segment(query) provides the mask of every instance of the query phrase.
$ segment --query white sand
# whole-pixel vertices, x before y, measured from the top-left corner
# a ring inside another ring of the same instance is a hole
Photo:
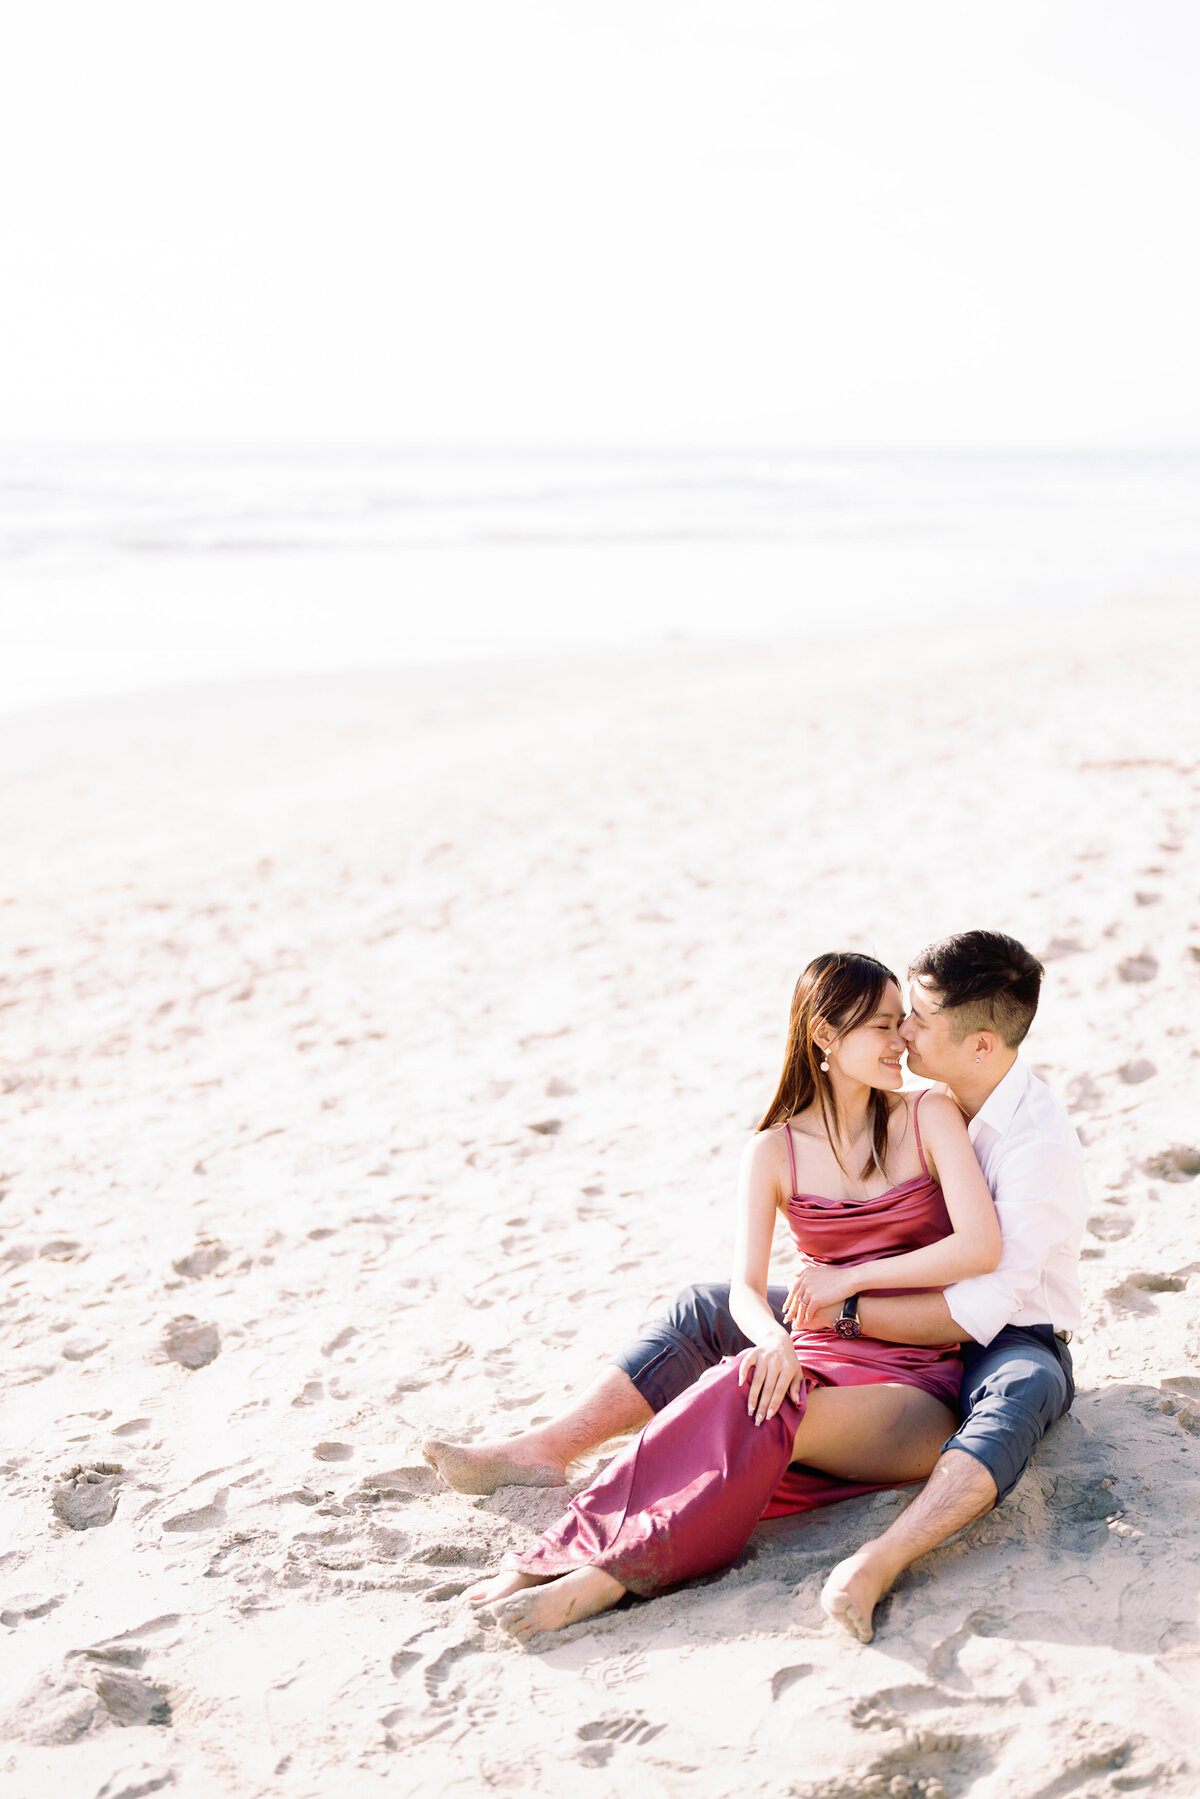
[[[1195,817],[1200,795],[1197,616],[1149,607],[1048,635],[1034,661],[992,634],[828,650],[643,655],[551,666],[268,683],[85,705],[0,723],[3,1318],[2,1790],[17,1795],[583,1794],[1018,1799],[1200,1790],[1197,1564],[1200,1554],[1197,1184],[1146,1172],[1169,1145],[1195,1145],[1200,943]],[[1080,1398],[1010,1502],[903,1579],[866,1648],[827,1627],[815,1599],[831,1563],[906,1501],[890,1494],[762,1529],[739,1567],[704,1586],[621,1610],[531,1656],[463,1614],[461,1587],[557,1510],[562,1497],[510,1490],[477,1502],[438,1489],[415,1447],[430,1429],[477,1438],[545,1417],[675,1287],[727,1270],[736,1158],[774,1082],[794,974],[818,948],[858,944],[897,964],[934,935],[978,924],[1007,928],[1053,959],[1028,1057],[1072,1106],[1086,1139],[1096,1218],[1085,1250],[1086,1326],[1075,1347]],[[108,1523],[77,1531],[61,1520],[84,1486]],[[60,1496],[78,1466],[119,1470]]]

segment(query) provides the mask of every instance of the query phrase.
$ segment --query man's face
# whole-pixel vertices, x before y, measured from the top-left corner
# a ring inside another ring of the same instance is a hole
[[[923,1079],[944,1082],[953,1088],[959,1075],[964,1073],[973,1060],[970,1034],[965,1042],[956,1042],[952,1028],[952,1014],[939,1010],[941,994],[918,981],[911,982],[909,996],[909,1014],[901,1026],[900,1034],[905,1043],[909,1070]]]

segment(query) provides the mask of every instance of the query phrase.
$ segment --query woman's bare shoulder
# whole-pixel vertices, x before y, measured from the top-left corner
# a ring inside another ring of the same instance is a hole
[[[790,1174],[785,1125],[780,1123],[755,1132],[747,1141],[743,1154],[743,1166],[746,1172],[758,1177],[776,1178],[781,1184],[788,1179]]]
[[[935,1132],[951,1130],[961,1132],[965,1130],[965,1120],[959,1106],[945,1086],[940,1085],[924,1091],[923,1095],[916,1093],[906,1093],[901,1096],[909,1103],[910,1111],[915,1112],[917,1099],[921,1100],[919,1119],[921,1129],[927,1132],[932,1128]]]

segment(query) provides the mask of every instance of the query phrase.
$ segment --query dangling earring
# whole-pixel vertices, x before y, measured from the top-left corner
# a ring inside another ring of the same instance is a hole
[[[828,1060],[822,1060],[819,1065],[821,1072],[829,1072],[829,1064]]]

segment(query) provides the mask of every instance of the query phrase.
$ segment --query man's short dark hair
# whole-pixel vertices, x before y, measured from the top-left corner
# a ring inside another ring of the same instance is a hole
[[[1036,1013],[1044,970],[1037,958],[1015,939],[996,931],[978,930],[956,934],[926,947],[910,965],[909,976],[927,983],[938,994],[938,1010],[954,1014],[951,1023],[956,1041],[961,1042],[971,1031],[994,1030],[1009,1048],[1016,1048],[1023,1040]]]

